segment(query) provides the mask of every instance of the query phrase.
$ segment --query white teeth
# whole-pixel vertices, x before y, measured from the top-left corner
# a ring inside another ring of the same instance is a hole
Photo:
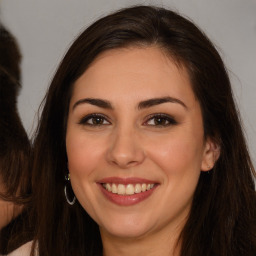
[[[145,184],[147,183],[140,184],[138,183],[134,185],[135,184],[126,184],[128,185],[120,184],[115,184],[105,183],[101,185],[106,189],[106,190],[115,194],[124,195],[131,195],[147,191],[153,188],[155,184]]]
[[[141,184],[136,184],[135,187],[135,193],[141,193]]]
[[[126,191],[125,185],[121,184],[118,184],[117,189],[117,193],[120,195],[124,195]]]
[[[106,185],[106,189],[111,192],[111,186],[108,182]]]
[[[129,195],[133,195],[134,193],[134,186],[132,184],[128,184],[126,187],[126,194]]]
[[[117,188],[116,184],[112,184],[112,193],[117,193]]]

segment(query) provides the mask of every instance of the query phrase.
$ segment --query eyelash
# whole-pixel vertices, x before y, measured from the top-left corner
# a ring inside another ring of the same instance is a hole
[[[94,126],[109,125],[110,123],[107,117],[101,114],[90,114],[82,118],[79,122],[79,124],[84,125],[90,126]],[[96,121],[96,119],[103,121],[103,123],[95,124],[94,125],[93,120]],[[107,124],[104,124],[105,121],[109,122]],[[91,123],[87,122],[91,119]]]
[[[147,117],[147,121],[142,124],[149,123],[149,121],[154,121],[154,124],[146,124],[149,126],[155,126],[161,128],[167,127],[172,125],[176,125],[177,123],[177,121],[172,117],[166,114],[158,113],[160,114],[153,114]],[[166,122],[164,124],[160,124],[162,120]],[[158,124],[156,124],[157,118],[159,122],[160,120],[160,123]]]
[[[160,128],[166,127],[177,124],[177,121],[172,117],[166,114],[158,113],[160,114],[153,114],[147,117],[147,120],[142,124],[145,125],[150,126],[154,126]],[[79,122],[79,124],[84,125],[91,126],[95,127],[105,125],[110,125],[111,123],[105,115],[99,114],[89,114],[81,119]],[[154,124],[149,124],[150,120],[154,122]],[[99,123],[92,123],[95,121],[99,121]],[[164,124],[161,124],[162,121],[164,121]],[[156,123],[159,122],[158,124]]]

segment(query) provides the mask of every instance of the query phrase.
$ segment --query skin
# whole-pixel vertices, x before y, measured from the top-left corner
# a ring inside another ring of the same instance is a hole
[[[14,213],[17,212],[17,209],[16,209],[14,204],[12,203],[1,200],[0,201],[0,229],[1,229],[10,223],[13,218],[15,217]]]
[[[15,205],[14,203],[7,201],[4,200],[0,198],[0,230],[4,227],[8,225],[14,218],[18,216],[22,209],[22,206]],[[4,186],[2,182],[0,177],[0,193],[3,193],[4,195]]]
[[[104,255],[179,255],[179,245],[177,239],[186,221],[201,171],[207,171],[212,168],[215,158],[214,150],[215,146],[211,140],[204,138],[203,124],[200,106],[193,93],[188,75],[185,69],[177,66],[173,60],[156,47],[132,48],[110,50],[101,54],[75,83],[68,116],[66,140],[66,145],[71,182],[75,195],[82,206],[99,225],[104,249]],[[155,181],[159,184],[149,198],[139,203],[129,206],[121,206],[113,203],[104,197],[97,183],[101,179],[112,176],[125,178],[130,177],[137,177]],[[138,107],[140,103],[149,99],[161,98],[172,97],[173,101],[142,107]],[[94,98],[104,100],[111,104],[111,108],[105,108],[84,100],[86,98]],[[83,118],[93,113],[104,115],[98,120],[101,125],[91,125],[97,118]],[[171,122],[161,115],[159,122],[153,116],[160,113],[170,117]]]

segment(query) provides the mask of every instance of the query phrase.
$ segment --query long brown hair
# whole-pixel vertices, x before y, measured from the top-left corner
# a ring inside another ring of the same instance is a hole
[[[24,204],[30,201],[31,190],[30,181],[31,183],[30,156],[31,153],[29,140],[18,113],[17,106],[17,99],[19,91],[21,87],[20,82],[20,68],[21,54],[17,42],[10,32],[8,31],[0,24],[0,110],[0,183],[0,199],[11,202],[16,205],[21,205],[24,210]],[[14,220],[0,231],[0,253],[7,253],[7,246],[10,250],[20,244],[10,242],[16,240],[14,237],[20,228],[17,227],[23,222],[23,217],[19,215],[19,219]],[[21,210],[21,206],[16,206],[11,217],[14,218]],[[19,211],[15,211],[18,207]],[[9,240],[10,236],[13,239]]]
[[[212,137],[220,147],[221,154],[213,170],[208,173],[202,173],[196,190],[189,218],[180,236],[181,246],[181,256],[203,255],[252,256],[256,254],[256,200],[253,176],[255,172],[249,156],[240,121],[233,97],[229,79],[224,65],[216,49],[206,36],[191,22],[174,12],[161,8],[146,6],[138,6],[121,10],[97,21],[83,32],[71,46],[60,65],[55,75],[45,98],[41,117],[34,141],[34,162],[33,166],[34,204],[33,219],[37,226],[35,241],[39,242],[39,255],[73,255],[102,255],[102,249],[101,240],[97,224],[90,218],[78,202],[72,207],[67,204],[63,192],[65,181],[64,177],[67,172],[67,159],[65,145],[65,139],[68,110],[74,82],[81,76],[96,57],[105,50],[133,46],[157,46],[165,51],[178,63],[185,66],[189,74],[194,93],[201,106],[203,117],[205,137]]]
[[[0,109],[1,107],[0,116],[0,178],[1,182],[4,187],[4,191],[1,191],[0,197],[6,200],[22,203],[28,201],[27,197],[30,193],[28,189],[30,181],[29,159],[30,155],[30,143],[17,111],[16,98],[16,83],[19,83],[13,77],[0,66]]]
[[[5,193],[1,196],[8,198],[11,200],[14,195],[18,195],[18,189],[21,197],[23,197],[28,184],[23,179],[29,180],[27,166],[29,161],[30,145],[29,140],[18,113],[17,106],[17,99],[21,86],[20,82],[21,74],[20,68],[21,58],[21,53],[17,42],[14,36],[0,23],[0,105],[0,176],[5,187]],[[23,176],[23,169],[26,173]]]

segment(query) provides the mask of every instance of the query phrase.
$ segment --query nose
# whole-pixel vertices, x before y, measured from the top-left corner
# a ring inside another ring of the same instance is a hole
[[[138,137],[135,131],[126,129],[120,129],[113,134],[112,134],[110,143],[107,154],[107,159],[110,164],[118,166],[120,168],[125,169],[136,166],[140,164],[144,161],[145,157],[145,152],[144,154],[143,146]]]

